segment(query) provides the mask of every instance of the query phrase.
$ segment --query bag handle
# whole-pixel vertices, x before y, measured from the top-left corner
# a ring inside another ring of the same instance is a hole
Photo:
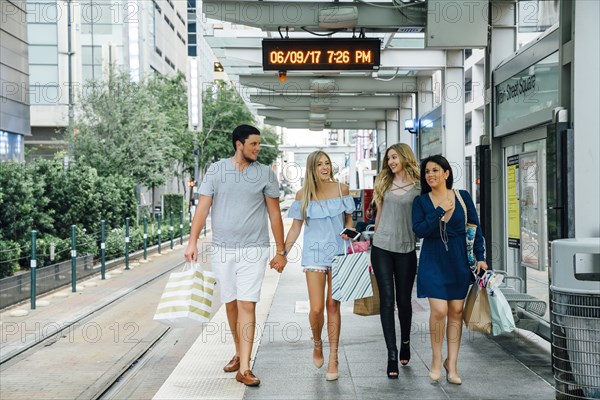
[[[181,270],[180,271],[180,272],[184,272],[191,269],[203,272],[203,269],[198,261],[185,261]]]
[[[460,196],[460,192],[458,189],[454,189],[455,194],[463,209],[465,218],[465,227],[468,223],[467,210],[466,205],[461,195]]]
[[[350,242],[350,246],[352,249],[352,254],[355,254],[356,252],[356,251],[353,246],[353,244],[351,240],[348,240],[349,244]],[[344,245],[344,254],[345,256],[348,255],[347,251],[347,247],[348,246]]]

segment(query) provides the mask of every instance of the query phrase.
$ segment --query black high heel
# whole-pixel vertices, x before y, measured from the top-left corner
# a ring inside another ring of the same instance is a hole
[[[408,364],[410,360],[410,341],[405,341],[407,342],[401,342],[400,355],[400,363],[404,366],[408,365]]]
[[[388,357],[387,374],[388,378],[393,379],[397,379],[399,374],[398,361],[398,351],[396,350],[388,350]]]

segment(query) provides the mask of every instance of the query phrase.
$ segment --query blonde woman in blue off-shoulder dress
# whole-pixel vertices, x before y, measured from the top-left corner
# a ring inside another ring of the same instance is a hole
[[[324,323],[324,308],[327,307],[327,328],[330,352],[326,380],[330,381],[338,379],[338,349],[341,323],[340,312],[340,303],[332,298],[331,279],[331,267],[334,256],[343,253],[349,237],[339,234],[345,228],[354,229],[352,214],[355,208],[353,199],[349,194],[348,186],[335,181],[330,157],[324,151],[316,151],[308,155],[304,185],[296,195],[296,199],[290,208],[289,215],[294,221],[285,240],[285,253],[290,250],[299,236],[304,225],[302,257],[301,264],[306,277],[310,305],[309,320],[314,340],[313,357],[314,364],[318,369],[324,365],[323,347],[321,336]]]

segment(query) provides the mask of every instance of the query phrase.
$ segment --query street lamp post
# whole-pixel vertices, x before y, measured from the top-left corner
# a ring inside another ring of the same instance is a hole
[[[198,139],[198,135],[197,126],[195,125],[193,126],[194,134],[194,186],[193,190],[194,192],[193,196],[194,202],[195,206],[197,202],[197,193],[196,189],[199,185],[198,178],[199,180],[199,156]]]

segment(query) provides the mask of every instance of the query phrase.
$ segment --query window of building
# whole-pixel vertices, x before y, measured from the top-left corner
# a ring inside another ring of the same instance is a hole
[[[464,56],[465,60],[472,56],[473,50],[471,49],[465,49],[464,52]]]
[[[557,23],[559,19],[559,0],[532,0],[527,1],[518,1],[518,33],[535,32],[543,32],[550,27]]]
[[[178,18],[185,27],[185,22],[180,13],[178,12],[176,12],[176,14]]]
[[[156,41],[156,16],[157,12],[156,7],[157,7],[156,3],[153,2],[153,6],[149,8],[148,9],[149,24],[148,22],[149,30],[149,35],[150,45],[151,47],[155,47]]]
[[[29,1],[27,7],[29,54],[29,102],[33,105],[41,104],[45,105],[60,104],[60,92],[58,70],[58,41],[56,8],[48,3],[43,4]],[[6,146],[5,153],[2,157],[6,159],[6,151],[13,152],[9,148],[9,136],[4,136]],[[43,14],[42,9],[46,10]]]
[[[472,120],[466,120],[465,123],[465,145],[468,145],[472,143]]]
[[[24,145],[23,136],[18,134],[11,133],[6,131],[0,130],[0,161],[23,161],[24,155]]]
[[[469,80],[465,81],[465,89],[464,87],[465,95],[465,103],[471,102],[472,100],[472,81],[469,77]]]
[[[465,160],[465,188],[469,193],[473,198],[472,188],[473,184],[473,160],[471,156],[467,156]]]
[[[193,57],[197,56],[197,42],[196,23],[191,23],[189,24],[188,25],[188,56]]]

